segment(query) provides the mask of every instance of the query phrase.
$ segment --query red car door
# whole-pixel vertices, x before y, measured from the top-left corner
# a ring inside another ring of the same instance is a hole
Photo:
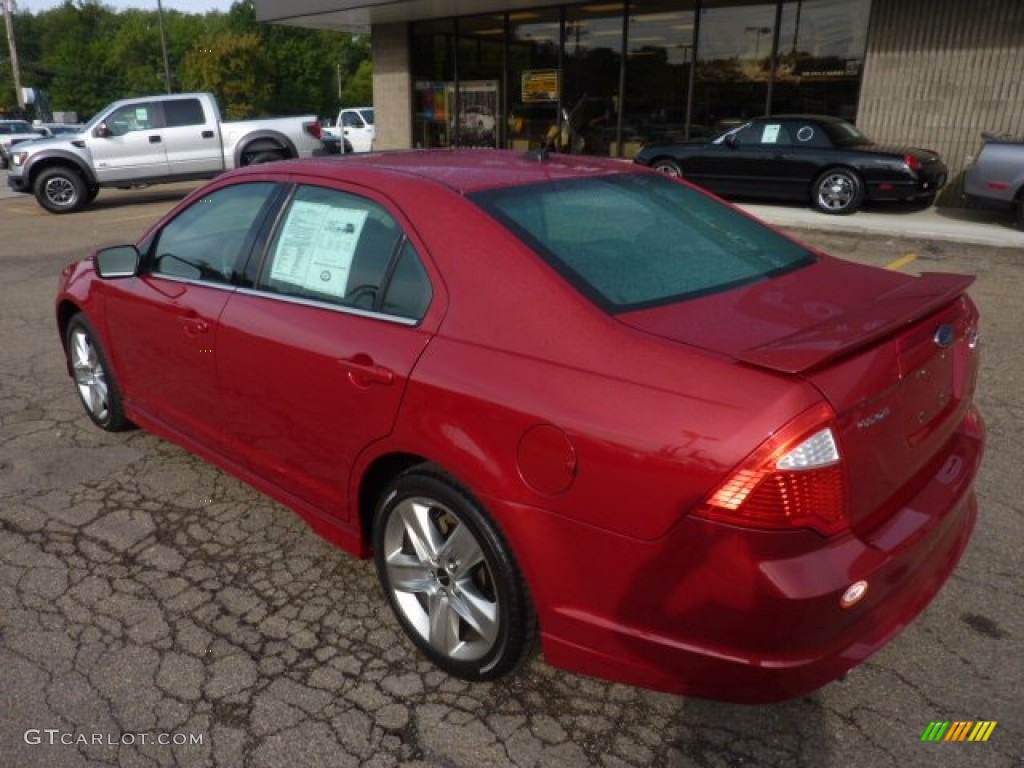
[[[231,281],[251,239],[255,224],[277,185],[266,183],[251,183],[219,189],[185,209],[157,233],[143,257],[141,273],[138,278],[106,282],[105,319],[115,363],[129,405],[186,437],[214,448],[222,448],[218,403],[220,398],[216,358],[219,318],[234,289]]]
[[[350,469],[363,448],[391,432],[409,375],[433,333],[422,320],[432,299],[431,283],[415,249],[395,217],[379,202],[335,189],[300,184],[291,199],[270,242],[255,288],[239,290],[231,299],[220,320],[218,359],[225,395],[222,412],[227,431],[244,466],[302,502],[341,517],[347,517],[346,494]]]

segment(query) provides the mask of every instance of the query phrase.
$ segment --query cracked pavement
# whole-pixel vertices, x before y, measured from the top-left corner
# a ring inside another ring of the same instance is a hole
[[[837,254],[881,266],[912,252],[918,259],[904,269],[967,271],[979,275],[973,293],[982,308],[985,349],[979,399],[990,430],[988,453],[978,485],[982,513],[974,538],[957,572],[929,609],[895,641],[845,679],[804,698],[780,705],[747,707],[665,695],[563,673],[534,660],[516,678],[476,686],[449,678],[422,659],[400,633],[369,563],[357,561],[318,538],[291,512],[176,446],[139,431],[109,435],[91,425],[64,370],[51,307],[59,268],[98,245],[132,241],[182,194],[173,188],[101,194],[95,206],[75,216],[46,215],[28,196],[0,202],[0,625],[0,767],[43,766],[319,766],[479,768],[489,766],[843,766],[1024,766],[1024,586],[1020,563],[1024,493],[1020,469],[1024,455],[1020,298],[1024,293],[1024,254],[1009,249],[807,232],[796,234]],[[986,743],[921,743],[923,729],[936,720],[998,721]]]

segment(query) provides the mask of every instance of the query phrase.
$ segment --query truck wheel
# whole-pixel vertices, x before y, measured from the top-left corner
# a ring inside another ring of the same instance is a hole
[[[247,155],[245,165],[253,165],[273,162],[284,159],[284,155],[276,151],[258,151]]]
[[[71,168],[53,167],[42,171],[34,182],[34,194],[39,204],[51,213],[67,213],[79,210],[87,204],[89,194],[85,181],[79,173]]]

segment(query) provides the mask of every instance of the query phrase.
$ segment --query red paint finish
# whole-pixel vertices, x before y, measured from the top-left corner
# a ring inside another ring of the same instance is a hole
[[[965,292],[971,279],[954,276],[910,276],[854,265],[816,252],[804,267],[717,292],[613,315],[589,301],[526,243],[471,200],[470,193],[526,184],[652,175],[646,169],[588,158],[523,159],[507,152],[414,152],[263,165],[226,174],[189,197],[140,243],[213,189],[252,180],[319,186],[367,197],[388,211],[418,255],[432,290],[429,308],[411,321],[260,290],[257,280],[275,222],[275,202],[232,284],[217,287],[145,274],[101,281],[88,259],[64,271],[57,301],[59,323],[78,310],[91,317],[124,392],[126,412],[139,425],[178,442],[295,509],[322,535],[361,557],[369,554],[367,530],[379,467],[429,460],[453,475],[480,500],[503,534],[528,583],[541,627],[545,660],[568,669],[663,690],[737,701],[762,702],[797,696],[832,681],[885,644],[921,611],[949,577],[968,541],[977,515],[973,484],[984,449],[984,426],[972,403],[978,367],[977,311]],[[739,489],[767,461],[764,478],[832,505],[827,516],[794,512],[763,487],[716,508],[723,485]],[[869,584],[863,600],[843,609],[841,596],[861,579]],[[775,469],[783,459],[812,469]],[[828,433],[805,452],[808,436]]]

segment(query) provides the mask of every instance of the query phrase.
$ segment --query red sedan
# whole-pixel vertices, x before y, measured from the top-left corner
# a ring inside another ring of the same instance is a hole
[[[913,276],[847,263],[800,244],[684,183],[647,169],[609,161],[475,150],[402,153],[264,164],[225,174],[190,195],[134,245],[106,249],[64,270],[55,309],[69,369],[89,417],[107,431],[138,425],[192,450],[295,510],[321,535],[360,557],[374,557],[383,588],[405,633],[437,666],[466,680],[490,680],[515,670],[539,644],[549,664],[626,683],[719,699],[760,703],[801,695],[837,678],[892,639],[928,604],[952,572],[971,536],[977,512],[973,484],[983,452],[985,427],[972,401],[978,367],[978,312],[966,292],[972,278],[942,274]]]

